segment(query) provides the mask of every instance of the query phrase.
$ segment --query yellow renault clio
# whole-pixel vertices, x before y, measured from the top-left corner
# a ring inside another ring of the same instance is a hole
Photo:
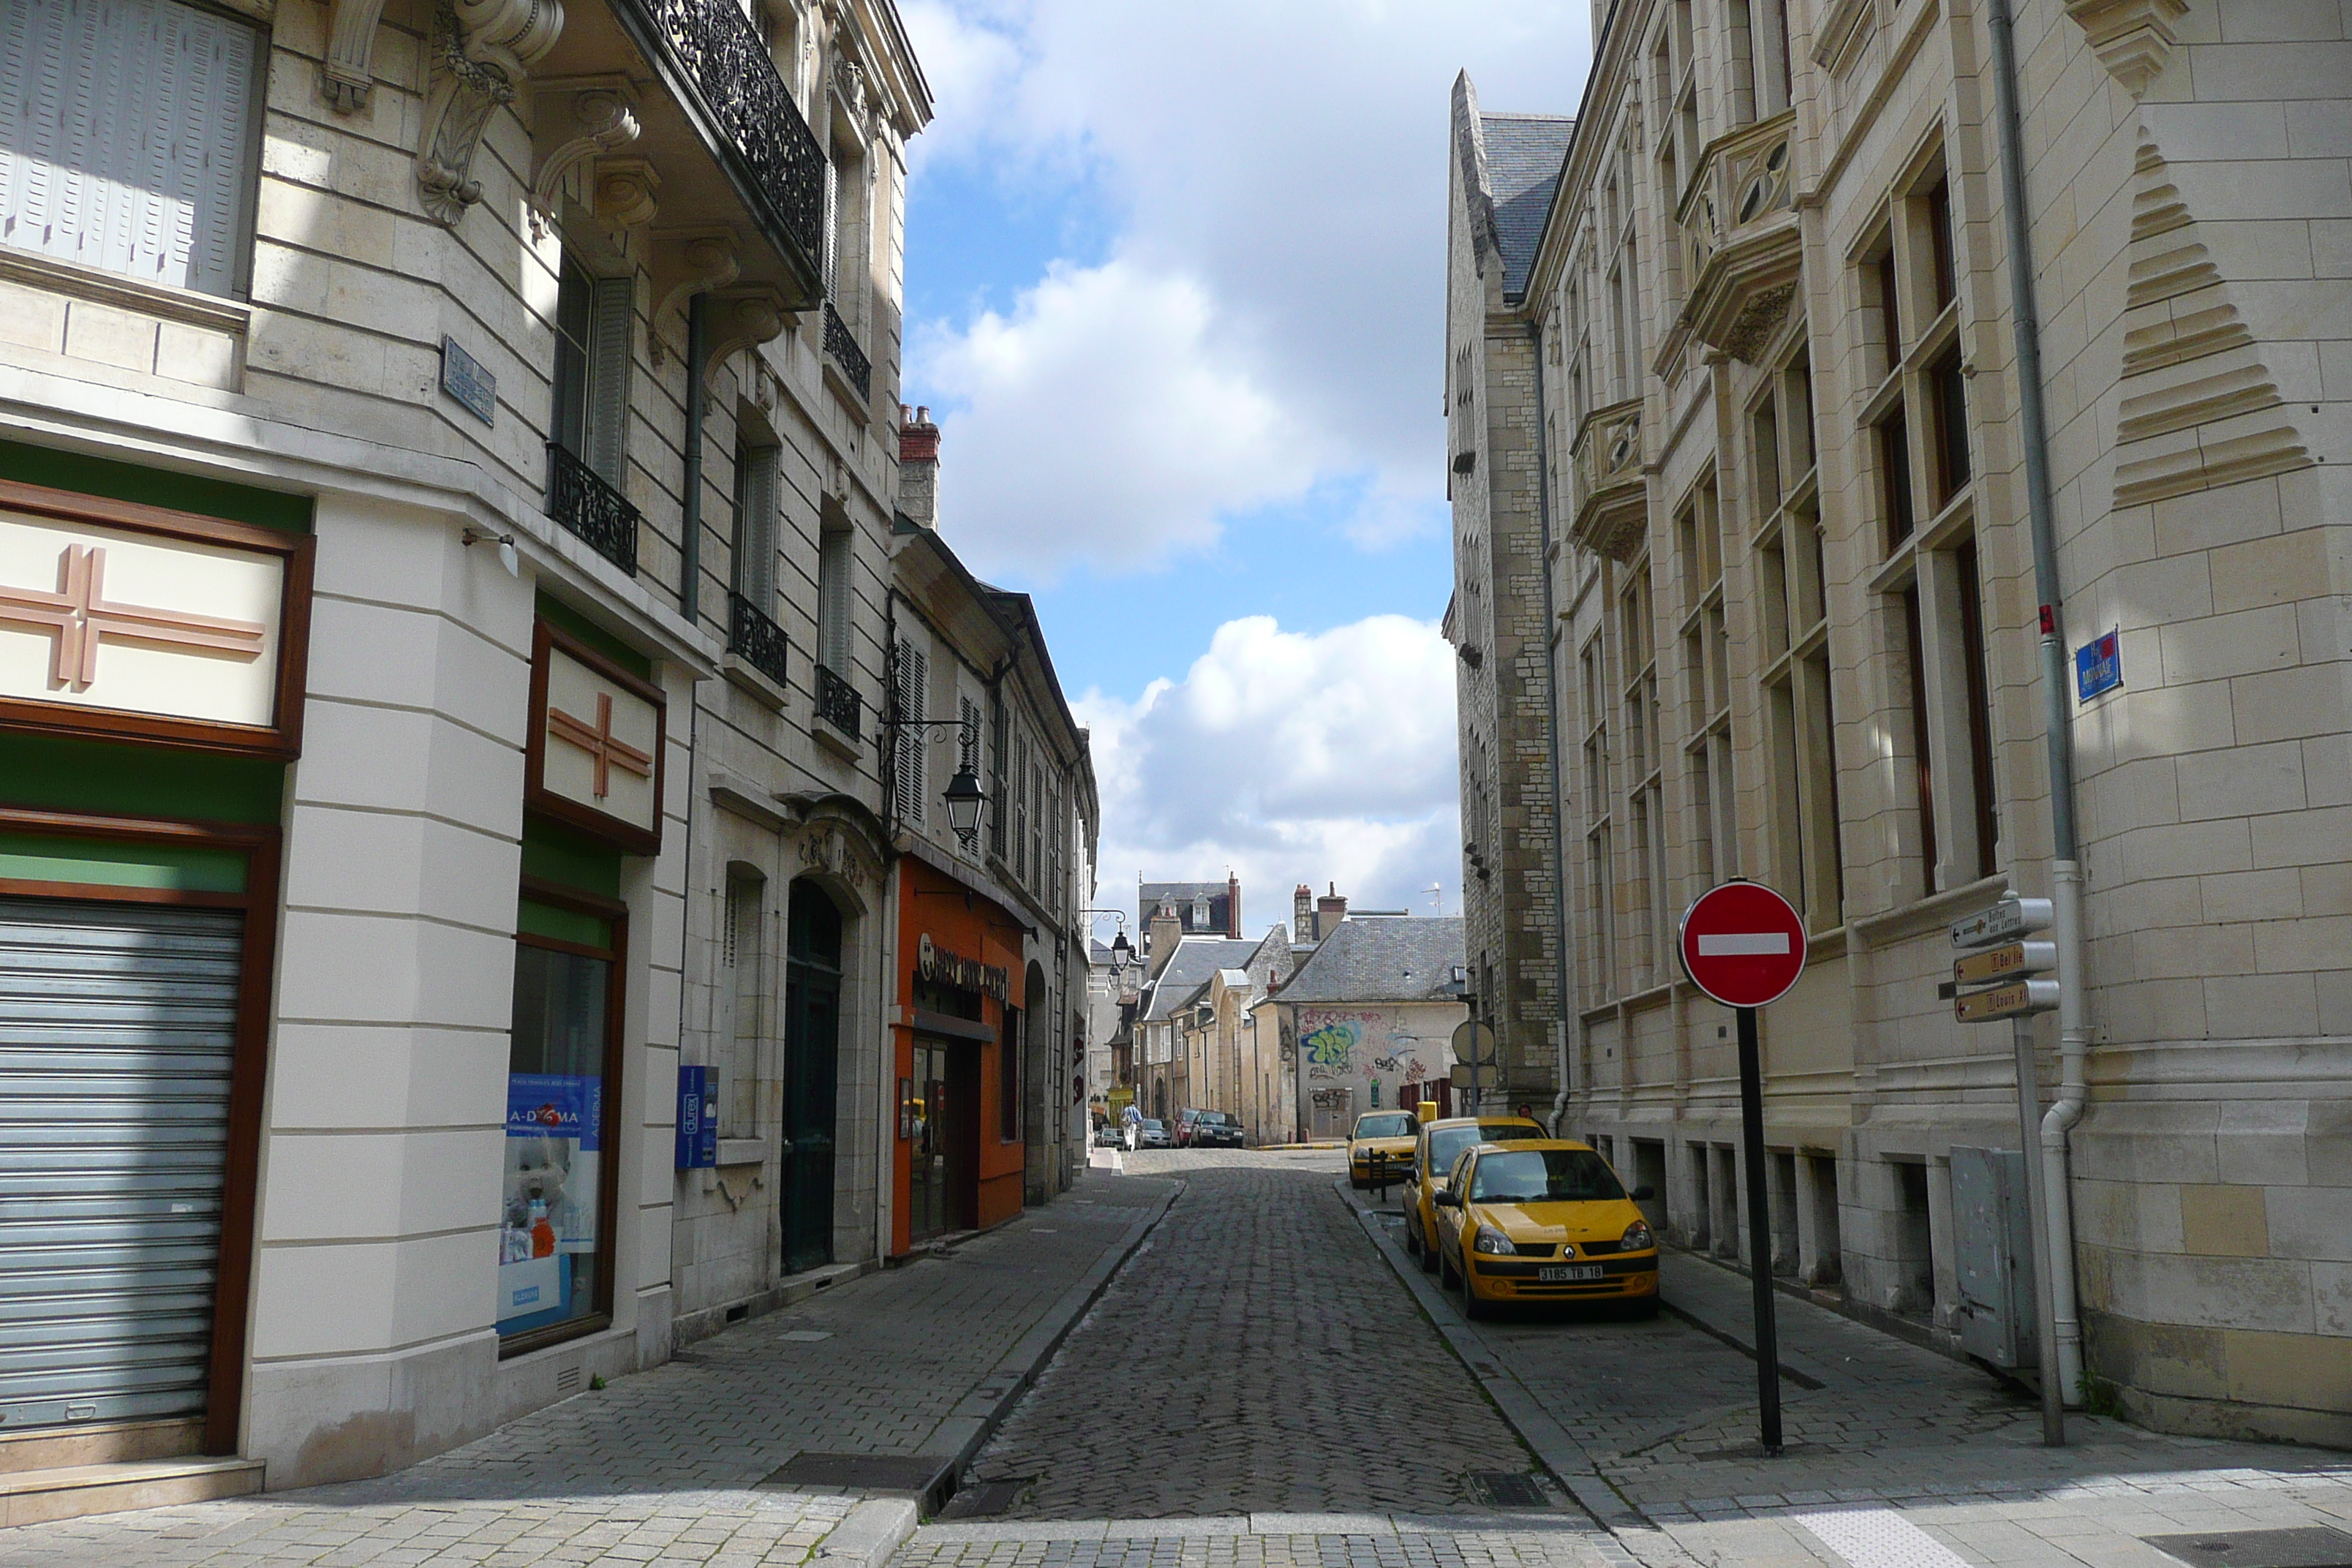
[[[1435,1119],[1423,1124],[1415,1145],[1405,1200],[1405,1248],[1427,1273],[1438,1271],[1438,1254],[1429,1240],[1439,1229],[1434,1194],[1445,1187],[1452,1167],[1462,1152],[1478,1143],[1540,1140],[1549,1136],[1540,1125],[1517,1115]]]
[[[1348,1166],[1352,1185],[1360,1189],[1371,1184],[1373,1153],[1385,1155],[1385,1168],[1395,1181],[1402,1183],[1414,1147],[1418,1125],[1414,1113],[1410,1110],[1369,1111],[1358,1117],[1348,1142]]]
[[[1465,1317],[1483,1318],[1499,1302],[1612,1300],[1629,1305],[1642,1317],[1657,1310],[1658,1257],[1654,1237],[1633,1200],[1650,1194],[1640,1187],[1631,1195],[1601,1155],[1585,1144],[1563,1139],[1475,1146],[1459,1155],[1446,1190],[1436,1194],[1436,1236],[1442,1281],[1446,1288],[1461,1287]]]

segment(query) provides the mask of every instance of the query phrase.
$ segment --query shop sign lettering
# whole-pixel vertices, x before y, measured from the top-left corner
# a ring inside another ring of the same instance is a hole
[[[919,977],[931,983],[981,992],[1002,1002],[1009,997],[1009,972],[1005,967],[986,965],[937,946],[928,932],[919,937],[917,969]]]

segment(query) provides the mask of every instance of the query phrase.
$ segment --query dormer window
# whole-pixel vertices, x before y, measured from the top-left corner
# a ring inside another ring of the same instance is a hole
[[[1196,929],[1206,929],[1210,921],[1210,904],[1206,899],[1196,899],[1192,904],[1192,924]]]

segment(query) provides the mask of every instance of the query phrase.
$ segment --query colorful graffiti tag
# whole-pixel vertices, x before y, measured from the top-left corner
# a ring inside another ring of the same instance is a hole
[[[1330,1018],[1303,1031],[1301,1039],[1309,1078],[1332,1078],[1353,1074],[1355,1052],[1363,1037],[1360,1023],[1352,1019]]]

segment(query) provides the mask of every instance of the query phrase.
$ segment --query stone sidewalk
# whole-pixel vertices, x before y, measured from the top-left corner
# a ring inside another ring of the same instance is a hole
[[[889,1505],[898,1532],[842,1552],[856,1494],[763,1485],[777,1468],[802,1453],[963,1458],[979,1446],[1181,1187],[1179,1183],[1092,1171],[1068,1196],[940,1256],[865,1277],[698,1342],[670,1363],[548,1407],[468,1445],[381,1479],[0,1531],[0,1568],[86,1564],[119,1568],[393,1564],[689,1563],[728,1568],[800,1563],[814,1552],[878,1562],[912,1522],[911,1505]]]

